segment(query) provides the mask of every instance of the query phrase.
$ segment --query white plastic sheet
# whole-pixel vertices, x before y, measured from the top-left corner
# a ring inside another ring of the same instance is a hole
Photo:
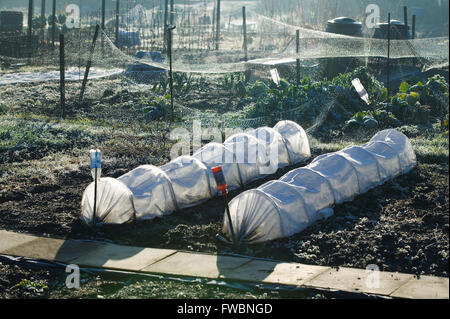
[[[228,138],[223,144],[213,143],[207,144],[192,156],[181,156],[170,162],[160,167],[149,165],[142,165],[116,179],[112,178],[101,178],[97,192],[97,198],[102,198],[101,202],[97,201],[96,220],[100,223],[123,223],[135,218],[139,220],[146,220],[164,216],[178,210],[196,205],[218,195],[217,186],[211,171],[212,167],[221,165],[229,190],[236,189],[252,181],[273,173],[279,168],[304,161],[310,157],[309,143],[304,130],[296,123],[289,121],[282,121],[273,128],[264,127],[245,133],[236,134]],[[88,224],[92,224],[94,193],[94,183],[88,186],[83,195],[82,208],[82,220]],[[102,199],[108,199],[107,203]]]
[[[416,158],[410,142],[406,136],[395,130],[391,129],[379,132],[366,145],[348,147],[341,151],[320,156],[307,166],[290,171],[277,181],[271,181],[255,189],[244,192],[234,198],[229,204],[232,223],[235,230],[235,241],[254,243],[290,236],[301,231],[319,219],[330,215],[330,208],[335,204],[351,200],[355,197],[384,182],[402,174],[406,173],[417,165]],[[223,229],[227,236],[231,238],[230,228],[228,219],[225,214]]]

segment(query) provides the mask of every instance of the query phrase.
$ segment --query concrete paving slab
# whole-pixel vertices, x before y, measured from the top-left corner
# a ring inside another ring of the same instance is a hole
[[[389,295],[399,288],[409,280],[413,278],[413,275],[387,272],[378,272],[367,270],[341,267],[338,269],[332,269],[324,272],[311,280],[304,283],[306,286],[353,292],[385,295]]]
[[[0,253],[4,253],[8,250],[14,247],[34,240],[38,238],[39,237],[24,234],[11,232],[3,230],[0,230]]]
[[[268,277],[263,280],[264,283],[276,283],[288,285],[294,285],[299,286],[328,270],[330,270],[330,267],[320,266],[316,266],[300,264],[292,263],[281,263],[277,264],[274,270]]]
[[[35,239],[10,248],[4,252],[6,254],[46,260],[67,263],[80,256],[103,245],[100,244],[82,242],[71,240],[65,240],[46,238],[37,238]]]
[[[185,276],[207,278],[219,278],[221,274],[237,268],[250,261],[251,258],[212,255],[181,252],[177,252],[177,253],[146,268],[142,269],[142,271],[147,272]]]
[[[161,249],[157,249],[127,246],[111,244],[107,244],[87,253],[70,262],[82,266],[116,269],[123,270],[138,271],[166,257],[176,253],[176,250]]]
[[[314,266],[291,263],[286,263],[273,261],[259,260],[253,260],[233,270],[227,271],[222,274],[221,278],[245,281],[260,282],[274,284],[296,285],[297,286],[302,285],[305,281],[309,280],[325,271],[330,269],[330,267]]]
[[[177,252],[176,250],[147,248],[88,242],[55,239],[34,236],[0,230],[0,254],[6,254],[74,264],[91,267],[146,272],[178,276],[231,279],[252,282],[289,285],[382,295],[400,298],[429,299],[442,298],[449,299],[449,278],[423,276],[419,279],[413,275],[385,272],[373,272],[362,269],[355,269],[342,267],[338,270],[327,267],[260,260],[250,257],[237,257],[185,252]]]
[[[449,299],[449,278],[438,277],[428,276],[421,276],[419,280],[416,276],[403,285],[393,293],[390,296],[398,298],[419,299]]]

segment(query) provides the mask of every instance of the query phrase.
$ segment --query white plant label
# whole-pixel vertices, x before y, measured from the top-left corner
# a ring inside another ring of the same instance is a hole
[[[76,28],[80,28],[80,9],[78,5],[74,4],[70,4],[66,6],[65,10],[67,17],[66,21],[66,25],[68,29]]]
[[[366,7],[366,15],[367,13],[366,22],[366,27],[369,29],[379,28],[378,24],[380,21],[380,9],[378,5],[374,4],[371,4]]]
[[[275,68],[276,69],[271,69],[270,72],[273,82],[278,85],[280,84],[280,77],[277,69]]]

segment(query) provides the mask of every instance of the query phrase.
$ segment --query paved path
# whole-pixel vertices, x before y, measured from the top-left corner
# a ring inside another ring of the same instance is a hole
[[[423,276],[419,279],[413,275],[408,274],[385,272],[374,273],[366,270],[341,267],[337,270],[336,268],[264,260],[248,257],[223,256],[200,253],[191,253],[168,249],[157,249],[117,245],[113,244],[54,239],[34,236],[0,230],[0,254],[25,257],[78,265],[82,267],[105,268],[116,270],[129,271],[187,277],[195,277],[213,279],[219,279],[257,283],[305,287],[371,294],[400,298],[424,299],[449,298],[449,278]],[[371,279],[378,279],[379,286]]]

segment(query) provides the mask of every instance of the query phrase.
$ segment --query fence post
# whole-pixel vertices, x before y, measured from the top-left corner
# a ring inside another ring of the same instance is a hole
[[[218,50],[219,50],[220,32],[220,9],[221,11],[220,4],[220,0],[217,0],[217,4],[216,13],[217,14],[216,19],[216,44],[215,49]]]
[[[59,50],[60,50],[59,58],[60,60],[60,98],[61,118],[64,119],[65,117],[65,54],[64,50],[65,50],[64,38],[64,34],[60,34],[59,38],[60,46]]]

